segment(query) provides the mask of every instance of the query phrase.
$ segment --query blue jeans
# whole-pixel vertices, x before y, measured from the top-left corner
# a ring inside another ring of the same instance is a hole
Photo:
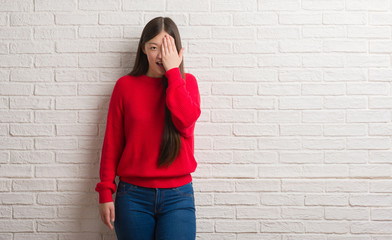
[[[194,197],[193,186],[192,182],[179,187],[171,188],[151,188],[143,187],[124,182],[120,180],[117,189],[115,200],[115,219],[114,226],[118,240],[195,240],[196,236],[196,221]]]

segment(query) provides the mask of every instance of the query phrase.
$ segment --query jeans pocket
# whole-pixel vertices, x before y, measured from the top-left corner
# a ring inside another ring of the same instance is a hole
[[[137,186],[132,184],[127,183],[122,181],[120,181],[117,188],[116,196],[120,196],[128,194],[129,192],[136,188],[137,188]]]
[[[194,197],[194,193],[193,186],[192,182],[189,183],[179,187],[175,188],[174,189],[178,195],[186,197],[190,197],[192,198]]]

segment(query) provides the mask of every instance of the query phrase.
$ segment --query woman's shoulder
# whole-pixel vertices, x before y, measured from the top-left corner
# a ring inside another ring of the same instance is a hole
[[[113,91],[117,93],[117,94],[121,94],[129,88],[129,83],[133,76],[128,75],[124,75],[120,77],[116,80],[116,81],[114,85]]]
[[[116,80],[116,85],[125,86],[132,80],[138,77],[130,75],[124,75],[120,77],[119,77],[117,81]]]
[[[188,81],[192,83],[197,85],[197,80],[195,76],[191,73],[186,72],[185,75],[185,79],[186,77],[185,81],[188,82]]]
[[[196,78],[195,77],[192,73],[186,72],[185,71],[185,76],[188,77],[188,76],[192,78]]]
[[[127,74],[128,75],[124,75],[120,77],[119,78],[117,81],[126,81],[130,79],[136,78],[136,76],[134,76]]]

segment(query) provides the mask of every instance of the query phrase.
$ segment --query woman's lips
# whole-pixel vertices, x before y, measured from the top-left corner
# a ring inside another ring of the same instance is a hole
[[[160,68],[164,69],[164,68],[163,64],[161,64],[157,63],[157,64]]]

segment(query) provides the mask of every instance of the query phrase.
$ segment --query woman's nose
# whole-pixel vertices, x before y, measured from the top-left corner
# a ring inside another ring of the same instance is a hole
[[[158,54],[158,56],[156,57],[161,58],[162,56],[162,49],[159,49]]]

